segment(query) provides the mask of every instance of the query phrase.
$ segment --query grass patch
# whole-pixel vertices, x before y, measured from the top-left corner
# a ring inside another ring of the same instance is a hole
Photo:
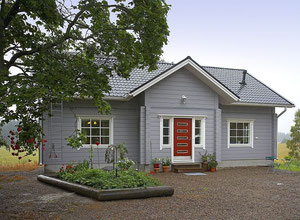
[[[21,181],[25,179],[27,178],[24,176],[16,175],[12,176],[4,175],[0,175],[0,183],[4,182],[8,182]]]
[[[39,167],[38,162],[38,153],[34,156],[31,155],[23,158],[20,161],[16,156],[12,156],[10,152],[5,149],[5,147],[0,147],[0,171],[10,171],[14,170],[29,171],[33,170]],[[20,156],[24,156],[25,154],[25,152],[21,153],[20,152]]]
[[[282,143],[279,143],[278,146],[278,158],[279,160],[284,159],[284,157],[288,156],[289,151],[291,151],[287,148],[286,144]]]
[[[129,188],[144,187],[159,186],[162,184],[158,180],[150,176],[144,172],[137,171],[130,169],[126,171],[118,172],[118,177],[115,176],[115,170],[110,171],[106,171],[99,169],[76,169],[76,167],[72,167],[71,169],[62,170],[56,174],[58,178],[66,181],[88,186],[99,189],[116,189]]]
[[[290,171],[299,172],[300,170],[300,160],[293,160],[288,167],[286,164],[282,163],[280,163],[276,162],[275,167],[277,169]]]

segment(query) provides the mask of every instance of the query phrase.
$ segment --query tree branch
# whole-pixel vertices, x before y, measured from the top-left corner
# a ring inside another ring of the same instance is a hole
[[[7,15],[5,19],[4,20],[4,28],[6,28],[9,24],[13,18],[19,11],[20,6],[21,4],[21,0],[16,0],[16,2],[15,2],[10,10]]]

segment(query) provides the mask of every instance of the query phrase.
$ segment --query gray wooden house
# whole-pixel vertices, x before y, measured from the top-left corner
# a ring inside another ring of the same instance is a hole
[[[133,70],[129,79],[114,76],[110,79],[111,91],[105,98],[112,106],[111,115],[100,115],[91,100],[77,100],[71,103],[60,103],[52,108],[53,117],[47,117],[43,124],[47,142],[46,150],[42,151],[41,159],[47,171],[58,170],[61,165],[72,161],[75,163],[88,159],[90,143],[96,148],[94,162],[100,166],[105,166],[104,156],[107,146],[124,142],[129,152],[128,157],[136,162],[141,169],[148,169],[152,158],[163,158],[170,157],[173,164],[180,163],[199,163],[201,159],[200,154],[206,150],[210,153],[215,153],[220,167],[237,166],[267,165],[266,156],[277,156],[277,115],[275,111],[275,107],[291,108],[293,104],[242,69],[235,69],[201,66],[192,59],[188,57],[176,64],[159,62],[157,70],[150,72],[140,69]],[[78,150],[71,149],[67,144],[65,139],[73,133],[76,128],[87,134],[88,140],[84,147]],[[96,141],[100,142],[99,146],[95,145]]]

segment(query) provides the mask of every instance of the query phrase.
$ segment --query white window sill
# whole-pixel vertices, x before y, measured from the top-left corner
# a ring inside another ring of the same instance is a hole
[[[238,144],[234,145],[229,145],[228,148],[254,148],[253,145],[247,145]]]
[[[171,145],[162,145],[161,147],[160,145],[160,150],[164,149],[168,149],[171,148]]]
[[[98,145],[98,146],[95,144],[93,144],[92,147],[95,148],[106,148],[110,145]],[[91,148],[91,145],[83,145],[82,149],[83,148]]]
[[[205,149],[205,146],[201,144],[200,145],[196,144],[195,143],[194,148],[200,148]]]

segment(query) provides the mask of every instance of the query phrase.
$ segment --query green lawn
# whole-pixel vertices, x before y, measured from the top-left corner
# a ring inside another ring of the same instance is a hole
[[[10,152],[5,149],[5,147],[0,147],[0,170],[15,170],[20,168],[21,169],[30,169],[37,166],[38,164],[38,153],[34,156],[29,156],[25,157],[20,160],[16,156],[12,156]],[[24,156],[26,154],[24,153],[20,153],[20,156]],[[31,160],[31,162],[28,161]]]
[[[285,170],[296,171],[300,171],[300,161],[298,160],[293,160],[290,165],[289,167],[281,161],[282,158],[283,160],[285,156],[288,156],[289,149],[285,146],[287,145],[285,144],[280,143],[279,145],[278,143],[278,159],[280,159],[276,162],[275,167],[278,169]]]

